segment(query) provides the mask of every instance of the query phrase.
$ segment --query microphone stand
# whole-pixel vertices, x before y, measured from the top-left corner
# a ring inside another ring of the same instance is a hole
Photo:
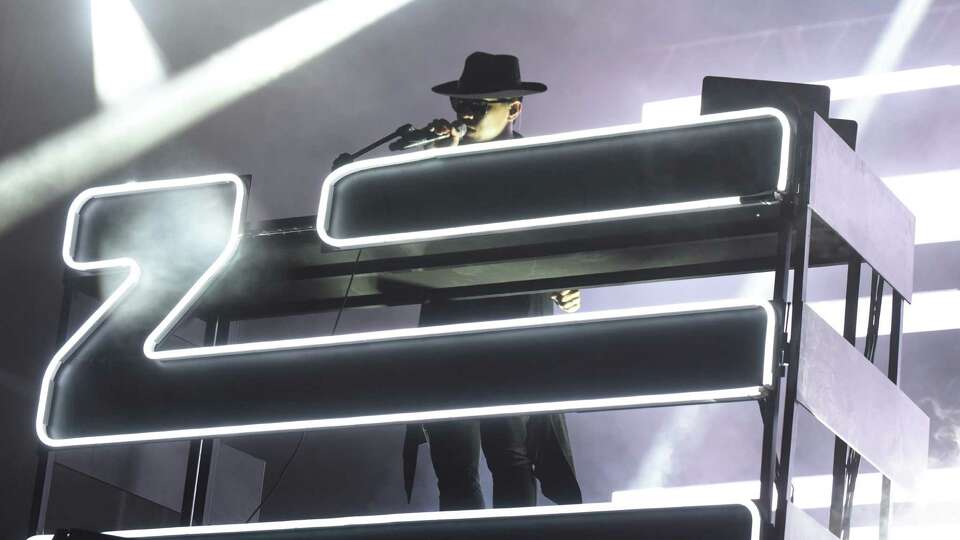
[[[388,142],[393,139],[401,137],[413,130],[412,124],[404,124],[391,133],[363,148],[353,153],[342,153],[334,160],[331,169],[335,170],[340,167],[354,161],[359,157]]]

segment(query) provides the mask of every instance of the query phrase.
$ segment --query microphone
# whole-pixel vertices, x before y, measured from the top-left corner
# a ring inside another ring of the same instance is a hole
[[[447,139],[451,137],[454,130],[460,138],[466,134],[467,129],[466,125],[460,121],[454,121],[451,125],[451,131],[443,134],[438,134],[426,129],[419,129],[411,130],[389,145],[389,149],[395,151],[404,150],[426,145],[434,142]]]

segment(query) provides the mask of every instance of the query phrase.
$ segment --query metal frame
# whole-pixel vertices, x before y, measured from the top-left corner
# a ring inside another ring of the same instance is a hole
[[[189,452],[181,510],[181,525],[186,526],[202,525],[204,521],[204,514],[207,498],[214,439],[196,439],[191,441]],[[218,318],[206,322],[204,341],[204,345],[217,345],[229,343],[230,321],[222,318]]]
[[[823,121],[811,112],[799,117],[794,181],[796,191],[784,207],[786,225],[781,234],[781,253],[787,254],[777,270],[775,296],[777,300],[786,300],[787,270],[793,269],[792,293],[789,299],[789,341],[783,351],[783,365],[786,379],[768,399],[777,400],[776,393],[783,392],[782,419],[779,435],[779,452],[767,453],[767,426],[774,421],[764,416],[764,467],[761,478],[761,513],[766,508],[773,483],[777,490],[777,508],[773,524],[766,538],[776,540],[811,537],[811,520],[790,503],[791,462],[796,432],[796,410],[801,359],[801,347],[807,276],[810,265],[812,223],[815,211],[811,205],[812,168],[823,165],[814,163],[815,132]],[[846,238],[841,231],[837,231],[850,246],[852,253],[847,269],[843,339],[855,345],[861,257],[857,251],[862,229],[855,231],[854,238]],[[889,379],[897,386],[899,377],[904,291],[894,286],[894,313],[891,327]],[[842,505],[843,459],[847,445],[838,435],[835,442],[834,479],[830,519],[830,531],[836,536],[840,530],[841,515],[838,509]],[[880,538],[887,539],[892,508],[890,480],[884,476],[880,518]],[[912,280],[902,281],[909,290],[905,294],[912,294]],[[912,273],[912,253],[907,266]],[[910,216],[909,233],[912,237],[912,216]],[[775,410],[777,402],[768,406]],[[798,532],[797,528],[804,528],[807,532]]]
[[[55,461],[55,452],[38,441],[37,446],[38,461],[29,520],[29,531],[44,532],[45,528],[46,516]],[[56,346],[60,347],[66,341],[69,330],[69,322],[74,292],[72,282],[69,278],[68,269],[63,270],[61,281],[63,291],[61,302],[56,338]]]
[[[815,128],[819,118],[809,112],[795,119],[794,152],[791,161],[791,181],[779,204],[780,215],[776,235],[774,305],[783,310],[784,327],[777,337],[779,360],[774,362],[771,387],[758,400],[762,423],[761,494],[758,506],[763,540],[780,540],[804,537],[801,530],[812,530],[811,520],[789,502],[797,410],[804,308],[811,257],[815,210],[811,205]],[[185,485],[184,514],[190,509],[190,515],[184,517],[183,526],[201,524],[207,472],[209,468],[209,439],[192,442],[188,479]],[[850,343],[854,343],[861,257],[841,234],[851,250],[847,260],[846,307],[843,337]],[[899,378],[904,293],[912,293],[894,288],[894,312],[890,341],[890,362],[887,375],[895,385]],[[886,538],[892,505],[890,480],[884,478],[881,511],[881,538]],[[206,342],[218,345],[227,343],[229,336],[220,326],[226,322],[218,318],[208,326]],[[690,268],[682,268],[673,277],[667,269],[655,273],[658,279],[692,275]],[[43,508],[48,490],[38,488],[34,508]],[[33,516],[34,531],[43,532],[43,514]],[[38,469],[38,486],[49,486],[49,475]],[[834,505],[838,499],[837,486],[839,470],[835,461]],[[847,446],[838,436],[835,450],[840,454]],[[737,272],[745,270],[735,265],[727,271]],[[65,298],[72,294],[65,280]],[[65,322],[61,316],[61,333],[65,332]]]

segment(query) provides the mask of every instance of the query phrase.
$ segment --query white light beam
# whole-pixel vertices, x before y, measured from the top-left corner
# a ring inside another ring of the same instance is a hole
[[[831,101],[840,101],[954,86],[960,86],[960,65],[939,65],[929,67],[887,72],[810,82],[809,84],[825,85],[831,87]],[[695,117],[699,115],[700,105],[700,96],[681,97],[647,102],[642,105],[642,122]]]
[[[956,202],[960,200],[960,169],[887,177],[882,180],[916,217],[915,244],[924,244],[960,241],[960,221],[956,209]]]
[[[165,83],[145,93],[141,99],[110,106],[90,118],[45,139],[31,147],[0,162],[0,234],[19,221],[60,197],[76,191],[82,183],[126,162],[240,98],[268,84],[412,1],[408,0],[325,0],[292,15],[214,55]]]
[[[960,328],[960,290],[950,289],[936,291],[914,292],[912,304],[904,304],[904,314],[903,333],[913,333],[955,330]],[[808,302],[809,306],[840,334],[843,330],[845,299],[835,300]],[[866,332],[869,304],[869,298],[864,297],[859,299],[856,337],[866,337]],[[889,335],[891,319],[891,296],[887,295],[883,299],[879,335]]]
[[[94,78],[97,95],[101,103],[106,105],[120,102],[166,79],[166,69],[159,49],[130,0],[91,0],[91,34],[93,54]]]

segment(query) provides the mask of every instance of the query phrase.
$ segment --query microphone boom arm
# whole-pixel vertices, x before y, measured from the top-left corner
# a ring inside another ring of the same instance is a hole
[[[405,136],[413,130],[412,124],[407,123],[399,127],[393,132],[389,134],[361,149],[353,153],[341,153],[333,162],[331,169],[335,170],[340,167],[354,161],[359,157],[388,142],[396,138],[401,138]]]

